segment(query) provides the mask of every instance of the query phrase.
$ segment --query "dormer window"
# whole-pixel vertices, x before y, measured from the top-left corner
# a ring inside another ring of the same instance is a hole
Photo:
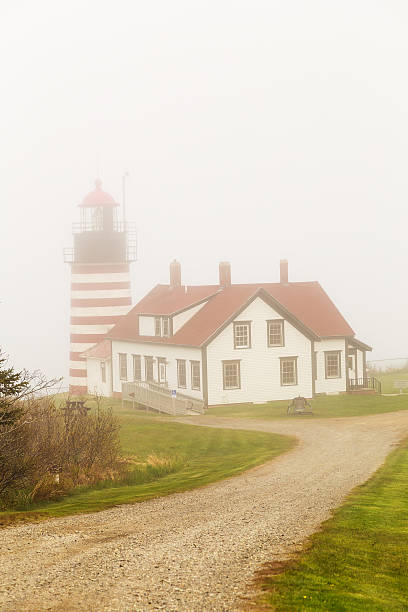
[[[163,337],[169,337],[170,333],[169,326],[169,318],[167,317],[162,317],[162,333]]]
[[[164,337],[168,337],[171,335],[170,332],[170,320],[168,316],[158,316],[156,317],[155,318],[155,336]]]

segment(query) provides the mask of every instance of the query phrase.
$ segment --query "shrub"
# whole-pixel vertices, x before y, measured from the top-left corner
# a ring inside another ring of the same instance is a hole
[[[0,430],[0,503],[4,506],[13,506],[46,499],[54,499],[65,494],[75,486],[93,484],[101,480],[117,478],[123,474],[123,468],[119,460],[119,424],[110,409],[103,408],[98,397],[95,406],[88,414],[76,410],[68,411],[56,406],[53,398],[45,397],[41,398],[29,397],[19,404],[19,415],[12,426],[3,426]]]

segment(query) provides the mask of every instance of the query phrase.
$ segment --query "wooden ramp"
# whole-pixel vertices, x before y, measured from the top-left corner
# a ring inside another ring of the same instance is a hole
[[[130,383],[122,383],[122,401],[130,401],[135,408],[138,405],[152,409],[162,413],[174,415],[188,415],[203,414],[205,406],[204,401],[179,392],[173,391],[166,387],[152,382],[139,381],[135,381]]]

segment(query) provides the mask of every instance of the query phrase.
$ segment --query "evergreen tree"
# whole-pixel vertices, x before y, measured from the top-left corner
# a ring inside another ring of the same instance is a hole
[[[16,422],[21,413],[17,400],[22,396],[27,389],[29,382],[25,372],[16,372],[13,367],[7,367],[7,359],[0,351],[0,427],[10,425]]]

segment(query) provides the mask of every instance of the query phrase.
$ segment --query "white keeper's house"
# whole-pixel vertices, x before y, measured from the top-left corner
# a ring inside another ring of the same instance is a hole
[[[248,402],[259,403],[274,400],[288,400],[300,395],[310,399],[320,393],[335,394],[366,386],[366,352],[372,348],[355,338],[354,332],[318,282],[288,282],[288,262],[280,261],[280,283],[232,284],[230,263],[220,263],[218,284],[202,286],[182,286],[180,264],[175,261],[170,264],[170,284],[156,286],[109,330],[100,342],[80,355],[86,360],[86,381],[89,394],[97,392],[105,396],[120,396],[123,382],[150,381],[204,401],[205,405],[215,405]]]

